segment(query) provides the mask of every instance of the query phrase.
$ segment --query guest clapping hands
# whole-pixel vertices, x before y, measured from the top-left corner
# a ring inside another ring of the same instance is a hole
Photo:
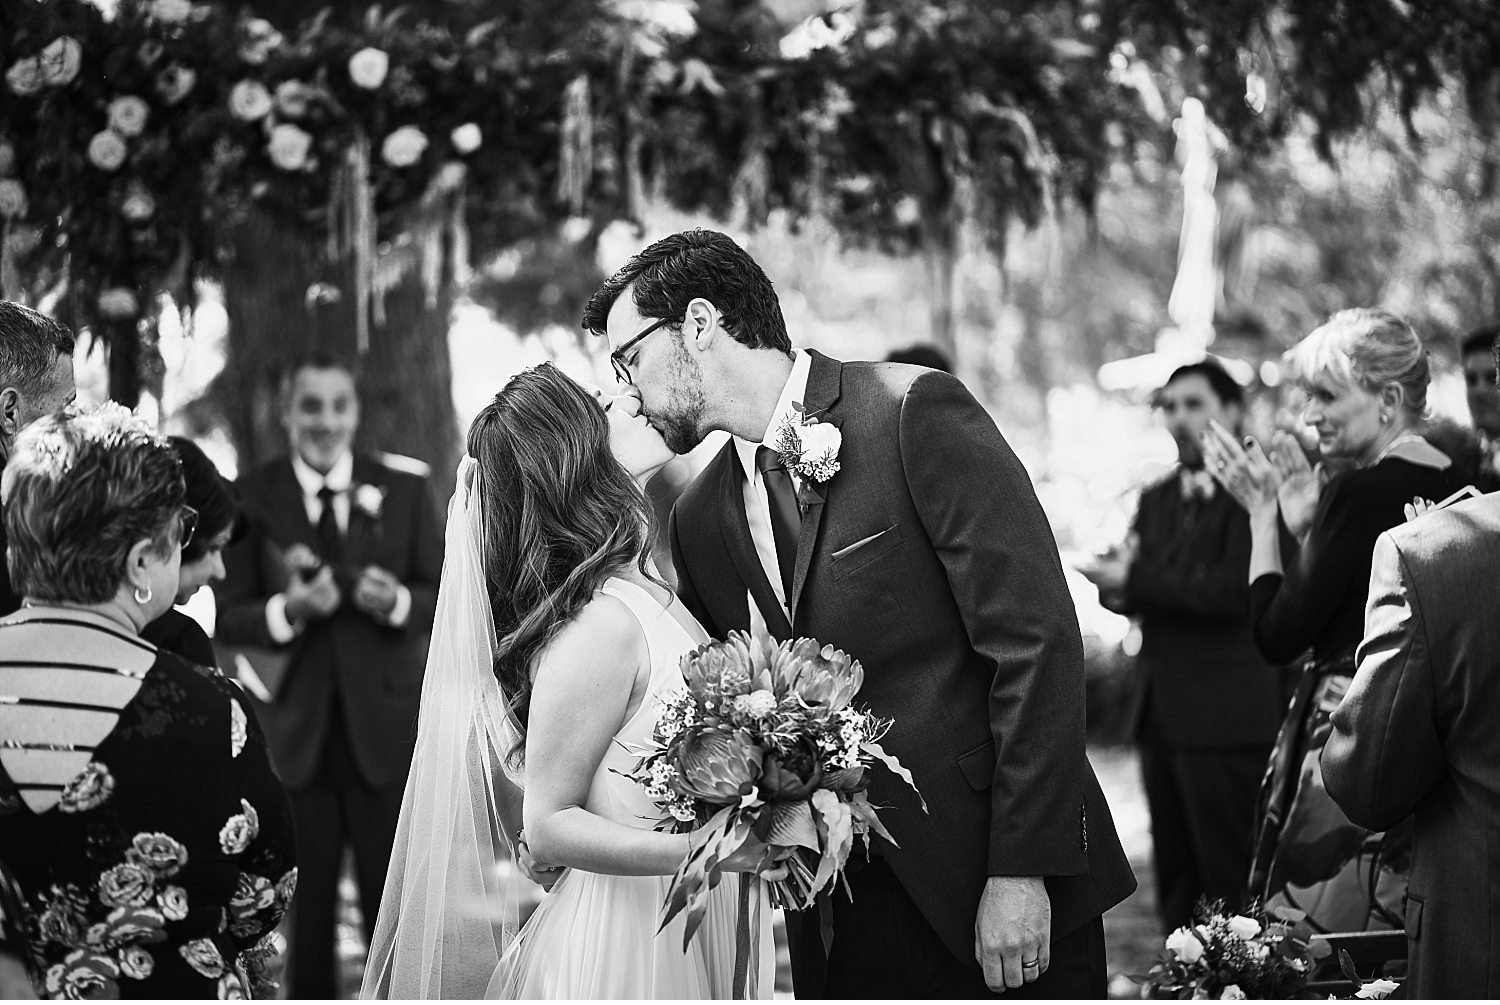
[[[1353,675],[1354,651],[1364,632],[1364,609],[1375,539],[1385,530],[1401,523],[1411,497],[1442,498],[1450,491],[1450,460],[1420,436],[1429,374],[1425,350],[1415,332],[1400,318],[1380,310],[1349,310],[1337,314],[1288,353],[1288,362],[1306,398],[1302,419],[1316,431],[1322,458],[1353,463],[1353,468],[1325,481],[1290,434],[1277,433],[1268,453],[1252,440],[1242,446],[1220,426],[1205,434],[1204,448],[1209,470],[1251,513],[1252,550],[1249,575],[1255,640],[1268,659],[1285,664],[1311,649],[1276,750],[1257,841],[1251,893],[1271,900],[1292,889],[1297,902],[1311,908],[1308,920],[1330,930],[1362,930],[1384,909],[1395,909],[1387,922],[1399,925],[1399,896],[1384,906],[1371,895],[1381,864],[1357,857],[1366,832],[1345,820],[1303,767],[1327,735],[1327,716]]]

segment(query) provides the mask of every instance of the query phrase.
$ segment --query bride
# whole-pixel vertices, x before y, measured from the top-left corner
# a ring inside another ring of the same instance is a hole
[[[679,658],[706,640],[703,630],[651,570],[651,514],[640,486],[673,455],[635,409],[594,395],[545,363],[515,376],[473,422],[448,517],[445,562],[423,691],[417,745],[361,995],[365,998],[714,998],[771,996],[774,968],[772,937],[753,850],[732,858],[699,931],[684,952],[682,914],[658,934],[659,913],[672,875],[689,850],[689,836],[657,831],[662,813],[626,773],[650,736],[661,694],[682,686]],[[504,869],[522,819],[531,855],[564,870],[524,927],[517,931],[518,892]]]

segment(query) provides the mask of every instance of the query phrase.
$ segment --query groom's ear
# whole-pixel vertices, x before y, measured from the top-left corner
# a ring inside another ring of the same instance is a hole
[[[684,339],[692,344],[694,348],[700,351],[708,349],[720,331],[718,311],[711,302],[703,298],[695,298],[688,304],[683,332]]]

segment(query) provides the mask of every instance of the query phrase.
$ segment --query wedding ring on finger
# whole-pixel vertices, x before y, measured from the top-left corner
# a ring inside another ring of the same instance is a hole
[[[1023,969],[1036,969],[1040,967],[1040,962],[1039,958],[1031,961],[1022,961],[1021,965]]]

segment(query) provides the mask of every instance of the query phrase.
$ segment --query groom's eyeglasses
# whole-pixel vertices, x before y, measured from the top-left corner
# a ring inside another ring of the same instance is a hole
[[[639,354],[638,349],[627,361],[626,354],[656,330],[672,322],[673,318],[666,318],[658,321],[647,328],[610,353],[610,359],[619,383],[632,384],[634,380],[628,368],[634,365]]]

